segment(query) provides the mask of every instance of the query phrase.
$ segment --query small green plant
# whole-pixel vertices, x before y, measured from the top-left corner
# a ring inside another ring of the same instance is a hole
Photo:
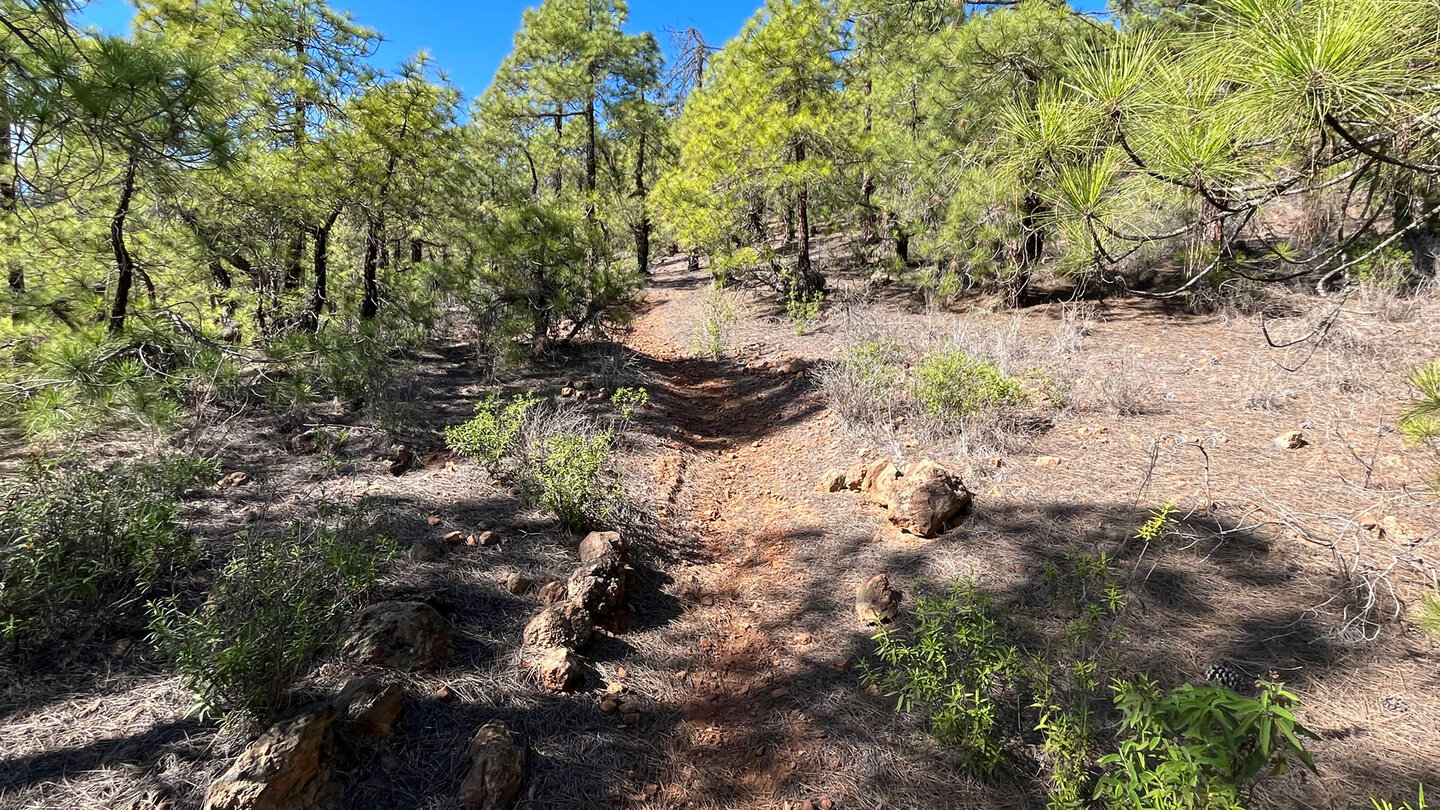
[[[1417,798],[1414,804],[1407,802],[1398,805],[1386,799],[1372,799],[1372,803],[1374,810],[1427,810],[1427,806],[1424,795],[1423,784],[1417,790]]]
[[[804,335],[814,321],[819,317],[821,306],[823,302],[823,294],[818,291],[790,298],[786,301],[786,311],[798,334]]]
[[[737,318],[733,305],[725,289],[723,277],[716,277],[710,287],[703,305],[703,317],[697,329],[698,353],[717,360],[724,356],[731,329]]]
[[[267,719],[285,708],[292,684],[306,672],[318,653],[334,642],[344,617],[357,608],[385,563],[397,552],[393,539],[373,536],[365,509],[328,506],[315,518],[302,519],[275,531],[258,530],[242,538],[229,562],[217,570],[205,603],[188,610],[174,597],[149,602],[151,639],[161,651],[172,656],[187,687],[196,695],[195,710],[203,717],[214,716],[226,722],[242,717]]]
[[[1167,501],[1153,509],[1149,517],[1136,533],[1135,538],[1150,543],[1166,537],[1175,527],[1177,523],[1174,516],[1179,512],[1172,501]]]
[[[1422,598],[1418,613],[1417,624],[1423,629],[1431,633],[1440,634],[1440,595],[1433,593],[1427,593]]]
[[[541,442],[532,480],[527,485],[530,492],[529,499],[544,509],[556,515],[567,528],[584,530],[603,525],[613,514],[620,499],[619,483],[606,480],[605,474],[613,446],[613,435],[607,431],[592,435],[571,434],[552,437]]]
[[[502,402],[498,395],[492,394],[475,406],[476,415],[467,422],[445,428],[446,444],[457,453],[474,459],[488,470],[495,472],[503,459],[517,452],[517,445],[523,434],[528,416],[539,400],[528,394]]]
[[[962,418],[983,410],[1023,405],[1031,402],[1031,392],[1018,380],[1005,374],[993,363],[979,359],[958,348],[947,348],[927,354],[913,369],[916,398],[931,416]]]
[[[638,387],[623,387],[616,390],[612,397],[612,403],[618,406],[622,420],[630,420],[636,412],[648,406],[650,402],[650,396],[646,389]]]
[[[475,418],[446,430],[447,444],[459,454],[478,460],[495,477],[517,486],[525,502],[555,514],[566,527],[578,530],[597,527],[612,517],[621,500],[621,485],[607,473],[614,448],[614,432],[598,429],[596,423],[574,412],[538,407],[538,400],[527,394],[504,401],[493,394],[477,406]],[[642,389],[621,389],[628,393],[616,395],[623,409],[638,407],[649,397]]]
[[[1440,461],[1440,360],[1421,366],[1412,371],[1409,381],[1415,393],[1413,399],[1402,413],[1398,425],[1399,429],[1413,442],[1430,447],[1436,454],[1437,461]],[[1440,472],[1437,472],[1433,485],[1440,492]]]
[[[1118,680],[1113,684],[1115,702],[1122,715],[1119,750],[1098,760],[1105,771],[1097,783],[1095,795],[1113,806],[1142,810],[1180,808],[1242,808],[1254,784],[1265,775],[1282,773],[1294,758],[1314,772],[1315,766],[1303,740],[1319,738],[1298,722],[1292,711],[1298,700],[1277,683],[1262,682],[1260,695],[1252,699],[1221,687],[1183,685],[1163,696],[1152,680],[1142,677],[1132,682]]]
[[[173,455],[154,462],[116,463],[97,470],[72,459],[33,465],[0,491],[0,637],[18,646],[129,620],[137,601],[166,591],[197,564],[200,549],[178,522],[178,501],[187,489],[215,482],[219,464],[210,459]]]
[[[994,772],[1003,762],[1006,754],[995,733],[1000,718],[996,697],[1020,672],[1018,651],[995,618],[993,601],[978,590],[973,580],[953,583],[947,597],[917,599],[915,629],[883,629],[876,635],[878,667],[863,663],[862,678],[896,699],[899,711],[924,710],[928,715],[932,734],[939,743],[961,746],[972,765],[983,772]]]

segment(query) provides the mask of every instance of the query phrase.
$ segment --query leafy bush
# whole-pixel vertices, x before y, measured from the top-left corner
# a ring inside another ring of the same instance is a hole
[[[697,350],[700,354],[718,360],[724,355],[731,328],[737,319],[734,307],[724,287],[724,279],[717,277],[710,287],[703,305],[703,317],[696,331]]]
[[[823,293],[813,292],[808,294],[800,294],[786,300],[786,311],[798,334],[803,335],[814,321],[818,318],[823,300]]]
[[[977,358],[958,348],[949,348],[927,354],[914,368],[916,397],[931,416],[964,417],[983,410],[1023,405],[1031,402],[1032,394],[1020,381],[1003,373],[997,365]]]
[[[1291,710],[1298,700],[1278,684],[1263,682],[1258,698],[1245,697],[1223,687],[1182,685],[1163,697],[1153,682],[1143,677],[1133,682],[1118,681],[1114,684],[1115,700],[1122,714],[1121,738],[1117,752],[1101,758],[1098,764],[1107,769],[1097,782],[1096,794],[1114,806],[1144,810],[1178,808],[1241,808],[1247,789],[1264,773],[1279,774],[1296,758],[1313,772],[1316,767],[1301,738],[1319,739],[1297,721]]]
[[[116,463],[97,469],[69,460],[31,466],[0,491],[0,637],[17,645],[40,642],[61,634],[125,621],[138,601],[162,592],[195,565],[200,554],[196,544],[177,522],[179,498],[188,487],[213,483],[219,472],[216,461],[173,454],[156,462]]]
[[[542,408],[530,394],[504,401],[494,394],[477,405],[475,418],[446,430],[447,444],[459,454],[478,460],[494,477],[517,486],[525,502],[555,514],[566,527],[579,530],[600,526],[612,517],[622,495],[617,481],[608,479],[608,468],[614,448],[614,432],[600,429],[594,421],[573,410]],[[621,398],[622,415],[642,401],[638,394],[628,393]]]
[[[984,772],[993,772],[1004,760],[1004,750],[994,733],[999,719],[996,694],[1021,672],[1019,652],[992,615],[993,604],[971,582],[957,582],[945,598],[917,600],[915,629],[884,629],[876,635],[878,668],[866,662],[862,667],[862,679],[896,699],[899,711],[925,709],[929,714],[931,732],[939,743],[963,746],[970,763]]]
[[[176,597],[150,602],[152,641],[173,658],[186,686],[197,696],[196,710],[228,721],[238,717],[267,718],[284,708],[291,685],[306,672],[315,656],[334,641],[344,617],[358,606],[383,566],[397,551],[393,540],[371,534],[371,522],[362,509],[324,508],[316,518],[299,520],[278,531],[257,531],[241,539],[230,562],[218,569],[204,604],[188,611]]]
[[[648,406],[650,402],[649,392],[643,388],[622,387],[616,390],[611,401],[619,408],[622,420],[628,420],[632,418],[635,412]]]
[[[502,460],[521,451],[517,445],[524,430],[527,417],[538,402],[532,395],[522,395],[502,403],[497,394],[492,394],[476,405],[474,417],[467,422],[447,427],[445,433],[447,445],[457,453],[472,458],[493,473],[497,473]]]

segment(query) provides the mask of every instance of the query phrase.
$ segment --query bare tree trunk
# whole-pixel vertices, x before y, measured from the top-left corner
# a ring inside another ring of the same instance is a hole
[[[110,224],[110,239],[118,274],[116,291],[106,331],[113,336],[119,335],[123,330],[128,311],[129,298],[135,274],[135,265],[125,242],[125,225],[133,197],[136,169],[134,155],[127,158],[118,202]]]
[[[360,314],[363,319],[373,319],[378,312],[378,286],[377,273],[379,260],[382,224],[380,221],[381,215],[367,214],[367,221],[363,265],[363,290]]]
[[[18,192],[14,151],[12,147],[12,127],[8,118],[0,117],[0,223],[10,224],[18,212]],[[17,295],[25,292],[25,275],[23,267],[13,253],[8,256],[7,281],[9,290]],[[0,70],[0,113],[8,100],[8,89],[5,84],[5,73]],[[13,248],[18,242],[18,234],[13,234],[6,248]]]
[[[310,310],[316,329],[324,308],[328,302],[328,245],[331,231],[341,211],[338,207],[333,209],[326,222],[315,229],[314,256],[314,285],[310,305]]]
[[[410,264],[412,267],[418,265],[424,260],[423,251],[423,241],[417,238],[410,239]]]
[[[562,171],[563,161],[563,148],[562,144],[563,132],[563,108],[557,106],[557,110],[554,116],[554,129],[556,140],[555,166],[552,178],[552,185],[554,193],[557,197],[562,193],[563,177]]]
[[[646,197],[647,192],[645,179],[646,133],[642,126],[638,139],[638,148],[634,179],[635,189],[634,194],[641,207],[640,219],[635,228],[635,241],[637,268],[640,274],[649,275],[651,244],[650,246],[651,224]]]
[[[791,291],[791,299],[807,299],[825,289],[825,279],[814,270],[811,259],[811,250],[810,241],[811,233],[808,208],[808,188],[802,183],[797,191],[795,203],[797,222],[798,245],[796,279]],[[797,163],[805,161],[805,149],[803,143],[797,143],[795,149],[795,158]]]
[[[862,172],[861,193],[861,231],[862,241],[866,244],[874,244],[879,238],[877,213],[873,201],[875,186],[873,177],[868,167]],[[868,134],[872,129],[872,111],[870,101],[873,85],[871,78],[867,76],[864,82],[864,94],[865,98],[863,131]]]
[[[290,291],[298,288],[303,276],[303,255],[305,248],[305,233],[302,226],[298,226],[301,228],[290,240],[283,284],[285,290]]]

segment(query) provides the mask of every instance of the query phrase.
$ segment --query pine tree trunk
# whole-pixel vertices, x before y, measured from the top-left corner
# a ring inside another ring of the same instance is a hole
[[[11,226],[18,211],[18,190],[16,181],[15,160],[12,148],[12,128],[10,120],[2,115],[9,98],[4,73],[0,70],[0,224]],[[7,241],[7,281],[9,290],[16,295],[25,292],[25,277],[24,268],[10,249],[18,244],[18,234],[13,234]]]
[[[795,283],[792,287],[791,298],[796,300],[807,299],[824,290],[825,282],[822,276],[814,270],[811,259],[811,248],[810,243],[811,233],[808,208],[808,188],[802,183],[797,191],[795,205],[797,218],[796,229],[798,236],[797,267]],[[795,149],[795,158],[797,163],[803,162],[806,158],[804,143],[797,143]]]
[[[862,241],[867,245],[876,243],[879,239],[877,214],[873,201],[875,186],[873,177],[868,167],[862,172],[861,193],[861,231]],[[872,129],[872,110],[870,100],[873,88],[872,80],[868,75],[864,82],[864,90],[865,102],[863,114],[863,131],[868,134]]]
[[[563,182],[562,170],[563,164],[563,147],[562,143],[563,133],[563,108],[557,106],[557,110],[554,116],[554,129],[556,141],[555,167],[553,172],[552,181],[553,191],[557,197],[561,194]]]
[[[363,290],[360,314],[363,319],[373,319],[378,312],[378,289],[377,272],[379,263],[381,224],[377,215],[367,215],[363,268]]]
[[[310,305],[310,309],[316,329],[324,308],[328,302],[328,250],[330,234],[339,214],[339,209],[333,209],[327,221],[315,230],[314,257],[314,285]]]
[[[289,291],[298,289],[303,276],[303,255],[305,248],[305,233],[303,228],[293,236],[288,247],[288,255],[283,284],[285,290]]]
[[[642,127],[638,139],[638,147],[634,178],[635,194],[641,208],[640,218],[635,228],[635,241],[637,268],[640,275],[648,275],[650,271],[650,254],[651,250],[650,239],[652,226],[648,211],[646,196],[647,191],[645,181],[646,133]]]
[[[110,224],[110,240],[118,274],[116,291],[106,331],[112,336],[119,335],[123,331],[128,312],[129,298],[134,279],[135,265],[125,242],[125,225],[133,197],[136,170],[135,159],[132,155],[127,160],[118,202]]]
[[[420,264],[423,260],[423,242],[419,239],[410,239],[410,263],[412,267]]]

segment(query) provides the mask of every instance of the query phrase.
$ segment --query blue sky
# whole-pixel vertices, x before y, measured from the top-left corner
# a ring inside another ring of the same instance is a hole
[[[523,10],[539,0],[344,0],[330,0],[332,7],[351,11],[358,22],[379,31],[386,39],[377,56],[378,65],[392,67],[422,47],[430,52],[441,69],[469,96],[479,95],[489,84],[502,58],[508,53]],[[663,48],[670,46],[663,27],[697,27],[711,44],[720,45],[735,35],[764,0],[705,0],[685,3],[672,0],[630,0],[629,31],[655,31]],[[134,10],[126,0],[93,0],[79,17],[82,24],[94,25],[113,33],[123,33]],[[1103,0],[1076,0],[1076,6],[1083,8],[1103,7]]]

